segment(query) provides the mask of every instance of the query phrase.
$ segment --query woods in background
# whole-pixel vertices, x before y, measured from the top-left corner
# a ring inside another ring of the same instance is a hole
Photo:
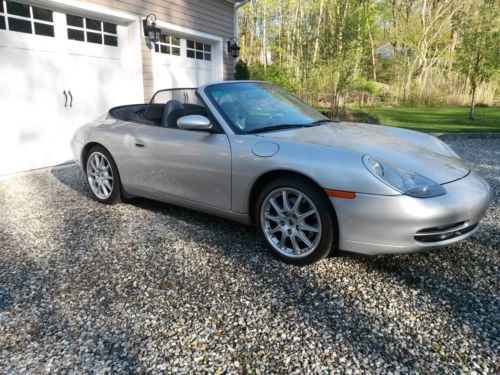
[[[407,104],[416,105],[461,105],[472,102],[491,105],[498,102],[500,93],[500,1],[494,0],[253,0],[241,10],[239,18],[240,42],[242,49],[242,59],[248,66],[251,78],[273,81],[296,93],[314,105],[331,108],[333,113],[342,113],[347,104],[372,105],[384,102],[399,105]],[[471,105],[471,117],[475,113]]]

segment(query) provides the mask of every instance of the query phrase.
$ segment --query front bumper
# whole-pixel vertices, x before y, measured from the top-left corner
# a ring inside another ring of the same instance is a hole
[[[479,222],[484,215],[491,201],[491,193],[488,184],[480,177],[472,173],[461,179],[444,185],[448,194],[432,198],[416,198],[404,195],[386,196],[363,194],[357,194],[355,199],[330,198],[336,211],[339,224],[339,248],[346,251],[373,255],[377,254],[406,253],[430,250],[446,246],[462,240],[470,236],[477,230]]]

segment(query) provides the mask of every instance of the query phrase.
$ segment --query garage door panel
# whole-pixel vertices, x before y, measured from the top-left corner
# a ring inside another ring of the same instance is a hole
[[[0,30],[0,108],[2,115],[2,121],[0,125],[0,175],[30,169],[58,164],[72,159],[70,140],[76,128],[104,113],[111,106],[137,100],[138,93],[132,91],[141,86],[140,68],[130,62],[122,63],[127,57],[124,51],[130,51],[127,26],[117,25],[117,32],[113,36],[113,27],[102,28],[102,39],[104,44],[105,36],[116,37],[116,45],[95,44],[85,41],[69,40],[66,14],[53,11],[55,37],[42,36],[5,30]],[[73,98],[71,107],[71,102],[70,91]],[[99,19],[98,15],[92,18]]]
[[[112,47],[101,45],[88,43],[77,41],[70,41],[68,40],[66,44],[65,50],[68,54],[84,56],[99,57],[120,59],[121,57],[119,49],[116,47]]]
[[[2,110],[2,114],[8,129],[2,129],[2,137],[1,148],[2,160],[10,159],[11,161],[0,167],[0,174],[13,172],[20,169],[38,168],[46,165],[47,161],[55,161],[54,155],[57,154],[57,149],[53,147],[53,138],[57,137],[61,121],[60,117],[56,115],[63,104],[63,97],[58,72],[58,54],[53,51],[40,51],[14,47],[6,48],[5,56],[0,62],[3,67],[8,67],[8,81],[3,86],[7,89],[0,94],[1,101],[7,105]]]
[[[8,56],[8,51],[7,46],[3,45],[0,45],[0,65],[1,69],[0,80],[0,85],[6,84],[6,83],[10,82],[10,68]]]
[[[134,102],[135,94],[130,84],[132,80],[132,74],[127,70],[125,65],[122,60],[114,60],[106,60],[105,68],[106,76],[103,82],[113,82],[113,86],[107,85],[103,85],[107,90],[104,95],[107,97],[107,108]]]
[[[184,87],[197,87],[215,80],[215,64],[213,56],[215,49],[211,43],[177,36],[165,32],[160,40],[152,51],[154,86],[155,90]],[[178,54],[173,54],[175,49]]]
[[[71,106],[69,115],[66,121],[69,128],[73,130],[97,116],[107,109],[107,100],[106,85],[111,83],[107,80],[106,69],[106,60],[101,57],[74,55],[68,55],[66,59],[68,67],[66,71],[65,84],[73,99]]]

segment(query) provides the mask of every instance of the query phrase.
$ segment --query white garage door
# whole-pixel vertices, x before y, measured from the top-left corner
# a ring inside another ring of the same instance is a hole
[[[155,44],[153,55],[153,64],[154,86],[155,91],[162,89],[175,88],[193,88],[214,81],[216,78],[214,51],[213,44],[208,41],[203,41],[188,37],[182,37],[175,35],[162,34],[159,43]]]
[[[4,174],[52,165],[71,160],[70,138],[77,127],[105,112],[110,106],[137,101],[137,79],[132,73],[123,56],[128,37],[128,26],[106,21],[98,15],[82,16],[75,12],[63,12],[10,1],[0,0],[0,174]]]

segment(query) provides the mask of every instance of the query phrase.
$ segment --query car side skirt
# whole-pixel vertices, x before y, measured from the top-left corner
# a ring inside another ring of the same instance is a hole
[[[185,208],[205,213],[241,223],[247,225],[251,225],[252,221],[250,215],[227,210],[197,202],[183,198],[162,193],[145,190],[132,187],[124,187],[124,193],[128,196],[133,196],[142,197]]]

